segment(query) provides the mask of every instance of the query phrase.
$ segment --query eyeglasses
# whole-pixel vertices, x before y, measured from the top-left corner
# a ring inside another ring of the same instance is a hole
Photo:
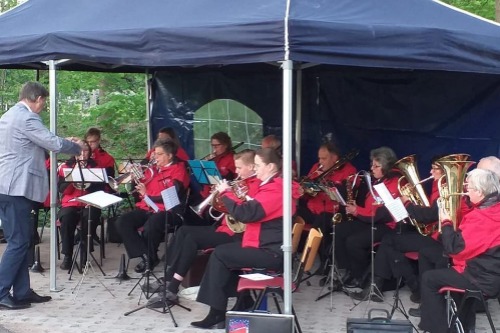
[[[212,147],[215,147],[222,146],[222,144],[211,144]]]
[[[380,165],[379,165],[373,164],[372,163],[371,168],[376,168],[374,169],[379,168],[383,167]]]

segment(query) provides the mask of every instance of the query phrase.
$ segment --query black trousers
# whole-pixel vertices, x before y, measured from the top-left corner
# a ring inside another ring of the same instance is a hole
[[[431,270],[443,268],[448,268],[450,260],[448,256],[444,255],[442,243],[436,241],[433,243],[421,248],[419,251],[419,259],[418,263],[419,267],[419,274],[421,278],[425,272]]]
[[[58,218],[61,224],[60,232],[61,230],[62,253],[67,256],[72,256],[75,239],[75,231],[79,222],[81,226],[81,233],[80,240],[82,245],[86,245],[87,240],[89,213],[89,208],[79,207],[62,207],[58,213]],[[94,207],[90,207],[91,231],[94,225],[97,227],[100,224],[101,210]],[[93,241],[90,245],[90,250],[93,251]],[[84,253],[86,249],[84,246]]]
[[[240,271],[239,270],[243,268],[262,267],[272,270],[281,270],[283,263],[283,259],[282,255],[265,249],[253,248],[242,248],[240,242],[235,242],[217,246],[210,257],[205,273],[202,279],[197,298],[197,301],[208,305],[218,310],[226,311],[228,297],[236,296],[236,289],[239,278]]]
[[[116,225],[117,230],[122,238],[127,253],[130,258],[140,257],[146,255],[152,260],[157,260],[157,252],[159,245],[164,238],[165,229],[167,221],[166,218],[166,212],[162,211],[157,213],[153,213],[138,209],[122,215],[118,218]],[[178,223],[179,218],[173,214],[169,213],[169,223]],[[141,235],[137,229],[144,227],[143,233]]]
[[[387,279],[404,277],[408,285],[412,291],[418,291],[418,277],[414,271],[411,261],[403,255],[406,252],[418,251],[423,248],[433,246],[437,241],[430,237],[422,235],[415,231],[414,232],[398,233],[392,233],[385,235],[376,252],[374,270],[375,276]]]
[[[240,241],[241,241],[241,234],[236,234],[232,236],[222,232],[216,232],[214,226],[182,226],[176,231],[174,239],[167,250],[167,262],[169,266],[166,276],[166,280],[171,280],[174,274],[177,274],[183,277],[185,276],[196,258],[198,250],[213,248],[219,245]]]
[[[370,255],[372,243],[371,228],[371,224],[362,222],[358,220],[352,221],[344,221],[336,226],[335,235],[335,252],[337,263],[339,268],[344,268],[350,271],[353,277],[361,280],[370,262]],[[374,232],[374,242],[380,242],[385,234],[394,233],[393,229],[389,228],[384,224],[376,224]]]
[[[448,327],[446,309],[446,301],[444,295],[438,293],[439,289],[445,286],[450,286],[463,289],[479,289],[475,286],[461,274],[452,268],[444,268],[425,272],[422,277],[421,294],[421,321],[419,326],[424,330],[433,333],[441,333],[446,332]],[[472,300],[466,304],[460,319],[466,331],[475,328],[475,302]],[[457,306],[460,304],[462,294],[456,298]]]

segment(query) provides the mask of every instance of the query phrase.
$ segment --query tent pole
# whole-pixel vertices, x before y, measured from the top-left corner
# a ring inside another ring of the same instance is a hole
[[[58,291],[56,284],[57,278],[56,274],[57,243],[57,230],[56,226],[57,204],[57,154],[51,151],[50,154],[50,224],[50,282],[50,291]],[[57,135],[57,80],[56,65],[54,60],[49,60],[49,76],[50,120],[50,131]]]
[[[283,139],[283,230],[284,272],[284,311],[287,315],[292,313],[291,309],[292,299],[291,300],[292,271],[291,258],[292,260],[291,248],[292,212],[292,198],[291,194],[292,180],[292,124],[293,70],[293,62],[290,60],[286,60],[282,63],[283,75],[283,131],[282,135]]]
[[[146,70],[145,75],[145,87],[146,95],[145,93],[146,101],[146,112],[147,132],[147,136],[148,152],[151,148],[152,144],[152,130],[150,121],[151,117],[151,94],[152,92],[150,83],[149,78],[149,70]]]
[[[297,176],[300,176],[300,172],[301,150],[301,127],[302,121],[301,123],[302,117],[302,68],[299,67],[296,71],[296,90],[295,94],[296,102],[296,109],[295,132],[295,159],[297,167]]]

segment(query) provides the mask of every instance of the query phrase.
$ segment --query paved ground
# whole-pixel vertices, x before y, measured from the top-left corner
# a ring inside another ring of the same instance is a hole
[[[19,311],[0,311],[0,333],[23,333],[27,332],[60,333],[80,332],[84,333],[153,332],[194,333],[223,332],[223,330],[206,330],[196,329],[190,326],[190,321],[202,319],[208,311],[207,306],[186,298],[181,299],[182,304],[191,308],[191,313],[176,306],[171,310],[179,326],[175,327],[169,314],[162,314],[146,308],[128,316],[124,316],[125,312],[135,309],[139,304],[145,304],[137,288],[129,297],[128,294],[137,280],[122,281],[112,278],[117,274],[120,257],[124,249],[114,244],[106,244],[107,257],[104,261],[103,269],[109,277],[104,277],[99,273],[86,275],[78,295],[72,292],[81,277],[77,272],[72,280],[68,280],[68,275],[57,267],[57,285],[61,292],[49,292],[49,277],[48,230],[46,230],[41,247],[41,264],[46,270],[45,274],[31,273],[31,279],[34,290],[42,294],[49,294],[53,297],[53,301],[43,304],[37,304],[28,309]],[[299,290],[293,294],[294,304],[304,333],[319,333],[346,332],[346,318],[366,318],[367,311],[372,308],[381,308],[390,309],[391,304],[362,303],[353,309],[354,302],[344,294],[337,292],[318,301],[315,301],[321,290],[318,284],[318,278],[312,277],[310,286],[303,284]],[[500,328],[500,308],[498,302],[491,301],[490,305],[496,326]],[[486,317],[479,313],[476,332],[488,332]],[[401,298],[406,309],[414,305],[409,302],[409,291],[404,287],[401,292]],[[385,292],[385,299],[392,304],[392,292]],[[398,310],[395,315],[395,319],[404,319]],[[129,269],[129,276],[136,276],[132,269]],[[1,244],[0,251],[6,246]],[[132,261],[131,268],[136,262]]]

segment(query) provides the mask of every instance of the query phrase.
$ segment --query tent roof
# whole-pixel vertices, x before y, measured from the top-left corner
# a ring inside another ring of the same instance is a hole
[[[230,0],[208,1],[190,0],[176,1],[144,0],[139,3],[131,0],[105,0],[91,3],[80,0],[30,0],[0,16],[0,67],[28,67],[47,60],[72,59],[61,68],[104,70],[134,70],[178,66],[194,66],[273,62],[285,59],[288,45],[290,60],[321,64],[391,68],[459,71],[500,74],[500,27],[493,23],[456,10],[431,0],[380,0],[366,1],[344,0],[290,0],[289,15],[286,0],[258,0],[238,2]],[[289,18],[287,26],[285,17]]]

